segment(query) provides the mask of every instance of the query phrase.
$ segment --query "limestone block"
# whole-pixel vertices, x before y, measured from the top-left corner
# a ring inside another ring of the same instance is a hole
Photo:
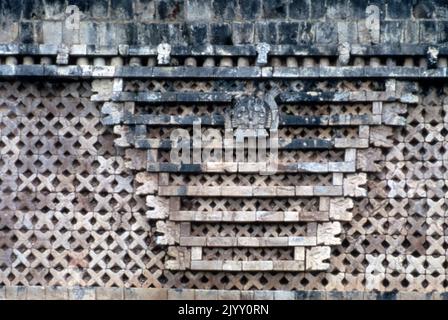
[[[245,271],[272,271],[273,269],[273,261],[242,261],[242,270]]]
[[[164,235],[158,236],[156,238],[156,243],[159,245],[174,245],[175,243],[179,243],[180,231],[180,225],[176,223],[169,221],[157,221],[156,224],[156,232],[163,234]]]
[[[167,252],[167,256],[170,258],[165,261],[165,268],[169,270],[185,270],[190,267],[190,252],[187,248],[183,247],[173,247],[169,246]]]
[[[58,48],[56,60],[56,64],[61,65],[67,65],[69,61],[69,49],[66,45],[62,44],[58,46]]]
[[[200,289],[196,289],[195,292],[195,300],[217,300],[218,298],[218,290],[212,290]]]
[[[295,299],[295,295],[294,291],[289,291],[277,290],[273,292],[274,294],[274,300],[293,300]]]
[[[206,246],[215,247],[231,247],[236,245],[237,243],[237,238],[233,237],[207,237],[206,242]]]
[[[94,288],[76,287],[70,287],[72,288],[68,288],[68,299],[71,300],[94,300],[96,299],[95,290]]]
[[[276,187],[266,186],[254,186],[253,189],[253,196],[258,196],[263,197],[267,196],[267,197],[271,196],[271,197],[276,195]]]
[[[414,94],[406,93],[400,97],[400,102],[404,103],[415,104],[419,103],[419,96]]]
[[[140,172],[136,175],[135,179],[137,183],[142,184],[136,188],[136,193],[137,195],[148,194],[154,194],[155,192],[158,188],[158,174],[154,173],[144,172]]]
[[[304,211],[300,212],[300,221],[308,221],[312,222],[319,221],[328,221],[329,219],[329,212],[327,211],[317,211],[311,210],[313,211]]]
[[[253,237],[238,237],[237,240],[237,244],[238,246],[251,247],[257,247],[260,245],[259,238]]]
[[[370,41],[372,44],[376,44],[380,42],[380,11],[377,5],[370,5],[366,7],[366,17],[365,22],[368,33],[370,37]]]
[[[208,172],[237,172],[238,168],[238,163],[234,162],[207,162],[203,165],[205,165],[205,170]]]
[[[166,198],[158,196],[156,196],[150,195],[146,197],[146,204],[149,210],[146,212],[149,219],[165,219],[168,217],[169,211],[169,198]]]
[[[27,287],[25,286],[6,286],[5,289],[5,295],[7,300],[26,300],[27,292]]]
[[[284,217],[283,212],[279,211],[257,211],[256,214],[256,221],[283,221],[284,219]]]
[[[152,150],[148,150],[126,149],[125,152],[125,166],[127,169],[140,170],[146,170],[147,159],[147,155],[151,153]]]
[[[326,222],[318,225],[317,234],[317,244],[320,245],[338,245],[341,243],[341,239],[337,236],[341,233],[342,229],[341,228],[341,224],[338,222]]]
[[[260,244],[261,246],[274,247],[278,247],[287,246],[289,241],[288,237],[264,237],[260,239]]]
[[[45,287],[39,286],[29,286],[27,289],[27,295],[26,299],[29,300],[45,300]]]
[[[241,261],[237,261],[225,260],[223,263],[222,270],[225,271],[241,271],[242,269],[242,263]]]
[[[103,58],[95,58],[94,61],[94,66],[92,69],[92,76],[95,77],[103,78],[114,77],[116,69],[115,67],[111,66],[106,66],[104,65],[105,61],[101,60]]]
[[[314,186],[313,189],[313,194],[316,196],[341,196],[343,192],[342,187],[340,186]]]
[[[274,291],[266,290],[256,290],[254,291],[253,300],[274,300]]]
[[[383,104],[382,115],[382,123],[393,126],[404,126],[406,123],[406,119],[403,117],[398,115],[405,113],[406,109],[405,105],[396,103],[387,103]]]
[[[375,114],[382,114],[382,104],[383,106],[382,102],[376,101],[374,102],[372,102],[372,113]]]
[[[337,162],[329,162],[328,164],[328,168],[330,172],[355,172],[355,161],[345,161],[343,162],[339,161]]]
[[[246,212],[243,211],[239,212],[232,212],[232,220],[235,221],[255,221],[256,219],[256,212]],[[223,213],[223,217],[224,219],[224,215]]]
[[[359,197],[366,197],[367,195],[367,190],[364,188],[359,186],[364,185],[367,183],[367,176],[364,172],[359,174],[353,174],[347,175],[347,176],[344,180],[344,196]]]
[[[207,212],[205,211],[203,212],[195,212],[194,215],[194,220],[199,221],[221,221],[222,219],[222,213],[218,211],[211,212]]]
[[[297,166],[297,170],[300,172],[326,172],[329,170],[326,163],[311,162],[307,163],[306,162],[302,163],[298,163]]]
[[[311,186],[296,186],[296,196],[313,196],[313,187]]]
[[[365,139],[357,138],[359,139],[341,138],[335,138],[334,140],[334,144],[335,148],[368,148],[369,143],[369,139]]]
[[[317,241],[316,237],[312,236],[308,237],[298,236],[291,236],[293,237],[288,237],[288,246],[315,246],[317,242]]]
[[[43,42],[46,44],[56,44],[58,45],[62,43],[63,35],[63,25],[62,21],[43,21],[42,26],[43,38]]]
[[[187,246],[206,246],[207,240],[207,238],[201,236],[195,237],[182,236],[179,240],[180,245]]]
[[[113,125],[118,124],[122,121],[123,113],[123,104],[110,102],[105,102],[107,103],[104,103],[101,109],[102,119],[102,123],[106,125]],[[103,89],[97,87],[98,91]]]
[[[330,207],[330,197],[320,197],[319,200],[319,211],[328,211]]]
[[[171,45],[167,43],[162,43],[158,45],[157,50],[157,60],[159,65],[166,65],[170,63]]]
[[[123,293],[124,295],[124,299],[127,300],[166,300],[168,297],[168,289],[158,288],[125,288]],[[107,289],[115,289],[113,288],[104,288]],[[114,295],[112,298],[115,297]]]
[[[195,296],[195,290],[193,289],[168,289],[167,298],[169,300],[194,300]]]
[[[114,81],[112,80],[98,79],[96,79],[92,81],[92,91],[97,93],[102,96],[111,96],[113,89]]]
[[[343,42],[338,45],[338,64],[342,66],[343,66],[347,65],[350,59],[350,43],[346,42]]]
[[[328,269],[329,265],[330,264],[324,261],[328,259],[329,259],[331,251],[330,247],[326,246],[317,246],[319,247],[314,247],[307,249],[306,250],[306,270],[324,270]]]
[[[267,43],[258,43],[256,46],[257,54],[257,58],[256,63],[258,66],[262,66],[267,64],[268,60],[268,54],[270,50],[270,45]]]
[[[384,160],[384,156],[379,148],[371,148],[358,151],[357,162],[357,169],[366,172],[380,172],[382,167],[379,161]]]
[[[277,196],[294,196],[295,194],[295,187],[293,186],[279,186],[276,188],[276,192]]]
[[[305,261],[303,260],[297,261],[273,261],[273,270],[278,271],[304,271],[305,269]]]
[[[118,147],[127,147],[131,146],[129,142],[131,138],[130,135],[130,131],[129,126],[128,126],[116,125],[118,126],[114,126],[113,133],[120,136],[114,140],[115,145]]]
[[[191,250],[191,260],[202,260],[202,247],[192,247]]]
[[[294,250],[294,260],[305,261],[305,248],[303,247],[295,247]]]
[[[374,147],[382,147],[389,148],[393,146],[393,139],[390,138],[393,134],[392,128],[388,127],[380,126],[382,127],[371,127],[370,130],[370,140]]]
[[[334,186],[342,186],[343,184],[343,180],[344,174],[342,173],[333,173],[332,182]]]
[[[46,299],[49,300],[67,300],[68,298],[68,292],[66,287],[56,286],[46,287]]]
[[[216,260],[210,261],[200,260],[202,261],[194,260],[196,261],[191,261],[191,269],[194,270],[222,270],[223,266],[223,261]]]
[[[253,188],[250,186],[225,186],[221,187],[221,195],[224,196],[238,196],[236,197],[243,196],[252,196]]]
[[[98,287],[94,290],[96,290],[96,299],[99,300],[123,300],[124,298],[124,290],[123,288],[113,287]]]
[[[352,209],[354,205],[352,199],[348,198],[330,198],[330,206],[329,215],[331,219],[343,221],[350,221],[352,218],[352,213],[347,209]]]
[[[284,214],[284,221],[292,222],[296,222],[299,221],[299,212],[289,211],[285,211]]]

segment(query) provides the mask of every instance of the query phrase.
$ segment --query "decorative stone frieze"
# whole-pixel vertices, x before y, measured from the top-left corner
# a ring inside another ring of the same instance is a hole
[[[237,7],[223,1],[183,1],[181,6],[165,6],[166,1],[84,1],[77,6],[54,2],[5,1],[0,11],[0,299],[207,299],[339,299],[374,299],[445,298],[446,282],[447,132],[447,75],[448,59],[446,7],[437,1],[387,1],[371,5],[356,1],[326,1],[288,1],[275,8],[267,1],[240,1]],[[226,290],[230,288],[267,288],[272,291]]]

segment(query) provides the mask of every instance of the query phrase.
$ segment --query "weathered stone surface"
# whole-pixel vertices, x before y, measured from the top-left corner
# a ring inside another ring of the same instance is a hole
[[[317,235],[317,245],[337,245],[341,243],[341,239],[337,236],[342,232],[341,225],[339,222],[328,222],[326,223],[318,224]]]
[[[359,150],[357,154],[357,169],[366,172],[377,172],[381,171],[382,166],[380,161],[384,160],[384,156],[382,154],[381,149],[375,148],[370,148],[372,149]]]
[[[391,137],[393,133],[391,128],[387,127],[382,128],[376,127],[372,127],[370,131],[370,140],[375,147],[384,147],[388,148],[393,146],[393,142],[391,138]]]
[[[347,175],[347,176],[344,180],[344,188],[343,186],[345,196],[356,197],[365,197],[367,194],[366,188],[361,187],[367,183],[367,176],[364,172],[359,174],[355,174]]]
[[[348,210],[353,208],[354,204],[352,199],[348,198],[330,198],[329,209],[329,216],[331,219],[345,221],[350,221],[352,218],[352,213]]]
[[[135,176],[135,181],[140,184],[141,184],[136,190],[136,194],[154,194],[158,188],[158,176],[159,175],[146,172],[140,172]],[[159,203],[155,209],[156,210],[160,210],[159,208],[160,204]],[[152,197],[150,200],[152,204],[154,200]],[[152,205],[147,203],[147,205],[151,207]]]
[[[164,300],[168,299],[168,289],[156,288],[125,288],[124,291],[124,299],[129,300]]]
[[[376,44],[380,42],[380,11],[377,5],[370,5],[366,7],[366,18],[365,22],[369,35],[369,39],[371,43]]]
[[[446,126],[447,28],[447,9],[437,2],[389,0],[384,3],[249,0],[221,1],[176,0],[136,1],[29,2],[5,0],[0,7],[0,119],[0,298],[33,299],[43,296],[48,299],[198,298],[275,299],[279,290],[293,290],[278,296],[305,299],[341,298],[397,299],[401,292],[417,292],[421,297],[443,299],[445,295],[425,292],[445,292],[446,204]],[[240,144],[246,137],[279,136],[279,141],[251,145],[251,150],[264,150],[258,159],[254,152],[240,152],[236,163],[209,148],[233,145],[229,136],[216,142],[191,138],[184,145],[196,147],[192,153],[174,158],[172,132],[200,133],[195,124],[201,122],[203,135],[216,136],[229,131],[224,115],[241,95],[261,98],[256,104],[245,98],[231,119],[243,130],[236,134]],[[189,288],[231,288],[269,288],[273,291],[196,291]],[[282,281],[294,272],[294,281]],[[260,157],[267,156],[273,163],[268,164]]]
[[[329,264],[324,261],[328,260],[330,257],[330,247],[322,246],[318,246],[320,247],[313,247],[309,249],[306,250],[306,269],[309,270],[324,270],[328,268]]]

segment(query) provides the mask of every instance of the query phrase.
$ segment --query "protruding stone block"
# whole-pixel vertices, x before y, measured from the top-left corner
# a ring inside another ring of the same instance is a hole
[[[357,197],[366,197],[367,195],[367,190],[364,188],[359,186],[364,185],[367,183],[367,175],[364,173],[358,173],[360,174],[355,174],[347,175],[347,176],[344,180],[344,196]]]
[[[146,212],[149,219],[165,219],[168,217],[169,211],[169,198],[166,198],[158,196],[156,196],[150,195],[146,197],[146,204],[149,210]]]
[[[306,270],[324,270],[328,269],[330,263],[324,262],[330,258],[331,249],[327,246],[317,246],[319,247],[314,247],[307,249],[306,250]]]
[[[330,219],[344,221],[350,221],[352,218],[352,213],[347,209],[352,209],[353,207],[353,200],[349,198],[330,198],[330,206],[329,215]]]
[[[318,225],[317,234],[317,245],[338,245],[341,243],[341,239],[337,236],[342,232],[341,225],[339,222],[326,222]]]

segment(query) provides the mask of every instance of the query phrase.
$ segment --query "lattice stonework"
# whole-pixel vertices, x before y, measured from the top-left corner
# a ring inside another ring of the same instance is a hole
[[[312,80],[294,81],[243,81],[216,79],[205,81],[173,81],[168,78],[164,80],[142,81],[125,81],[121,79],[98,81],[93,89],[100,93],[92,98],[102,102],[103,125],[114,125],[115,145],[125,149],[127,167],[135,171],[139,195],[146,195],[147,217],[156,221],[156,244],[167,247],[165,269],[209,271],[315,271],[328,269],[332,246],[341,244],[341,223],[351,221],[354,203],[367,196],[367,172],[382,172],[384,153],[393,146],[391,128],[407,124],[403,115],[409,103],[417,103],[418,99],[394,80],[357,83],[339,80],[336,90],[329,82]],[[174,162],[172,150],[182,144],[193,149],[178,162]],[[202,140],[199,144],[192,138],[178,139],[179,128],[190,138],[197,129]],[[251,151],[259,151],[266,144],[268,164]],[[225,146],[241,146],[239,150],[225,156]],[[222,154],[213,153],[210,149],[223,149]],[[201,161],[193,162],[196,154],[202,155]],[[202,124],[199,130],[193,126],[198,123]]]
[[[352,47],[347,61],[334,47],[307,47],[275,46],[266,54],[251,46],[213,46],[198,50],[186,47],[162,48],[159,63],[155,47],[85,48],[74,46],[67,51],[51,47],[0,47],[0,286],[156,288],[160,289],[283,290],[363,292],[382,291],[444,292],[448,288],[447,273],[448,100],[446,47],[440,49],[440,57],[427,57],[428,46],[393,47],[385,45]],[[245,146],[232,152],[218,151],[222,146]],[[193,147],[188,155],[183,152],[188,145]],[[29,52],[16,56],[19,49]]]

